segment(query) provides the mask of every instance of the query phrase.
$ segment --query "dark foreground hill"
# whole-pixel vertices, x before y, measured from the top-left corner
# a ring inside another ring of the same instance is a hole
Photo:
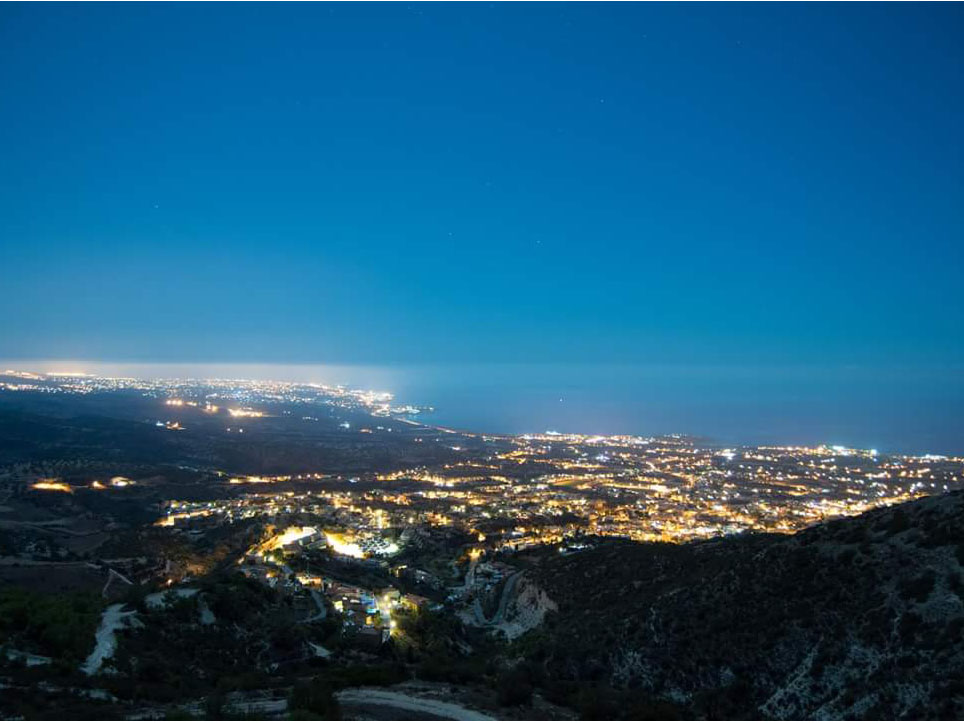
[[[952,493],[821,525],[790,537],[754,535],[688,545],[604,544],[587,552],[545,559],[534,574],[560,609],[524,642],[526,657],[537,661],[559,690],[579,691],[579,707],[601,717],[651,713],[719,718],[961,718],[964,714],[964,494]]]

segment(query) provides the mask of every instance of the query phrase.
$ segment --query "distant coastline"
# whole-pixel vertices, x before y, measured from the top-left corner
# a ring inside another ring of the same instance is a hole
[[[166,363],[0,359],[0,368],[46,372],[74,372],[142,378],[213,378],[258,379],[339,385],[394,393],[398,403],[435,407],[433,412],[417,415],[418,421],[491,434],[541,433],[551,429],[566,433],[654,435],[677,433],[706,438],[725,445],[780,444],[833,444],[911,454],[964,454],[964,376],[953,369],[822,367],[723,367],[536,364],[339,365],[223,363]]]

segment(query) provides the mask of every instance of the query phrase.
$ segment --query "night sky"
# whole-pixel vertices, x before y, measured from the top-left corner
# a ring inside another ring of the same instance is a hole
[[[964,362],[964,313],[961,286],[964,251],[964,8],[960,4],[656,5],[651,4],[105,5],[0,4],[0,358],[373,363],[490,361],[651,363],[956,365]]]

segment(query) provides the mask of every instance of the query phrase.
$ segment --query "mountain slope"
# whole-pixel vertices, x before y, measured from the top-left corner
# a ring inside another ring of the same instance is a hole
[[[964,493],[951,493],[824,524],[791,536],[752,535],[687,545],[612,543],[570,556],[546,558],[531,574],[560,608],[526,643],[537,648],[552,680],[609,687],[652,701],[670,701],[686,714],[711,717],[770,718],[962,717],[964,706]]]

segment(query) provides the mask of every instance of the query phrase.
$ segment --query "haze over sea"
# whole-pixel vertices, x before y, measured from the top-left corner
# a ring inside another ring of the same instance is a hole
[[[153,363],[18,360],[0,362],[0,368],[52,372],[74,372],[146,378],[237,378],[321,383],[391,391],[399,402],[434,406],[435,412],[419,416],[424,422],[490,433],[565,432],[650,435],[676,433],[706,437],[721,444],[807,444],[826,443],[907,453],[964,454],[964,376],[957,367],[779,366],[725,366],[544,364],[410,365],[393,366],[223,363]]]

